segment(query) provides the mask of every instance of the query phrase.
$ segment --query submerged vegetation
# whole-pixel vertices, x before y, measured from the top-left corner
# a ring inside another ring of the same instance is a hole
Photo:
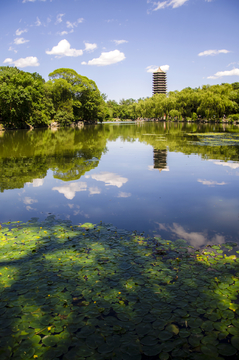
[[[17,222],[4,224],[0,231],[1,241],[0,279],[1,283],[0,319],[0,356],[2,360],[12,359],[62,359],[67,360],[82,359],[131,359],[184,359],[201,360],[237,359],[239,355],[239,307],[238,302],[239,280],[239,259],[236,244],[230,243],[209,247],[200,251],[187,245],[184,240],[166,241],[158,237],[152,238],[118,229],[109,223],[73,225],[68,221],[57,220],[53,215],[41,223],[34,218],[25,224]]]
[[[32,73],[21,71],[15,67],[3,66],[0,70],[0,121],[4,128],[46,127],[53,123],[58,125],[65,126],[82,121],[89,123],[99,121],[110,120],[114,118],[125,119],[150,118],[178,120],[193,121],[204,118],[208,120],[219,121],[223,119],[231,122],[239,120],[239,83],[205,86],[193,89],[189,87],[179,91],[172,91],[167,94],[156,94],[151,97],[143,99],[123,99],[118,103],[113,100],[106,101],[107,96],[101,93],[93,80],[79,74],[74,69],[60,68],[49,74],[49,81],[45,81],[38,73]]]

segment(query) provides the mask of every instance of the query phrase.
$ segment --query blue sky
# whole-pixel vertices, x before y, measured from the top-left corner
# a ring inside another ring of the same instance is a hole
[[[71,68],[95,81],[100,91],[118,102],[122,98],[137,98],[152,96],[152,71],[160,66],[167,72],[167,85],[168,91],[180,90],[189,86],[193,88],[207,84],[211,85],[226,82],[230,83],[239,81],[239,0],[164,0],[158,1],[141,0],[0,0],[0,47],[0,66],[16,66],[24,71],[37,72],[47,80],[50,72],[58,68]]]

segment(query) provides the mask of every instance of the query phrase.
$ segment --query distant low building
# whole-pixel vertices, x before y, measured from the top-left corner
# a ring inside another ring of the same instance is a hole
[[[153,73],[153,95],[157,93],[159,93],[166,94],[167,90],[167,85],[166,72],[162,71],[160,67],[154,72]]]

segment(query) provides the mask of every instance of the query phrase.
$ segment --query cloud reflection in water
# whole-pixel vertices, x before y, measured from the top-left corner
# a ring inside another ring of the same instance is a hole
[[[158,227],[159,225],[159,230],[168,231],[176,235],[177,239],[183,239],[187,241],[189,245],[194,246],[192,247],[198,248],[202,247],[206,245],[220,244],[225,243],[225,238],[223,235],[217,234],[210,239],[209,239],[207,231],[201,232],[189,232],[184,229],[184,227],[174,222],[172,226],[171,226],[160,223],[157,223]]]
[[[119,188],[128,181],[128,178],[121,177],[121,176],[114,173],[108,172],[100,172],[99,174],[95,174],[84,176],[87,178],[91,178],[97,181],[100,181],[104,182],[106,186],[116,186]]]

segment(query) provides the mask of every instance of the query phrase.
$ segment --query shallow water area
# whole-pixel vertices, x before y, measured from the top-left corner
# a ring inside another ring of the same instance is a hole
[[[88,126],[80,130],[76,129],[42,130],[27,131],[23,130],[4,132],[0,140],[0,184],[1,222],[12,220],[26,221],[33,216],[43,220],[49,213],[76,223],[105,221],[119,228],[146,233],[174,241],[179,238],[186,240],[188,244],[199,248],[209,244],[220,244],[230,241],[239,242],[239,189],[238,185],[239,173],[239,131],[238,126],[171,123],[142,123],[136,124],[119,123]]]
[[[238,300],[239,278],[239,258],[235,255],[226,256],[225,249],[231,251],[235,244],[219,246],[215,245],[200,252],[187,247],[186,240],[166,241],[156,237],[145,237],[102,223],[95,225],[87,223],[80,226],[49,216],[42,223],[34,219],[24,224],[20,222],[4,224],[0,231],[1,242],[0,253],[0,294],[0,354],[1,360],[17,359],[102,360],[186,359],[191,360],[237,360],[239,353],[239,311]]]

